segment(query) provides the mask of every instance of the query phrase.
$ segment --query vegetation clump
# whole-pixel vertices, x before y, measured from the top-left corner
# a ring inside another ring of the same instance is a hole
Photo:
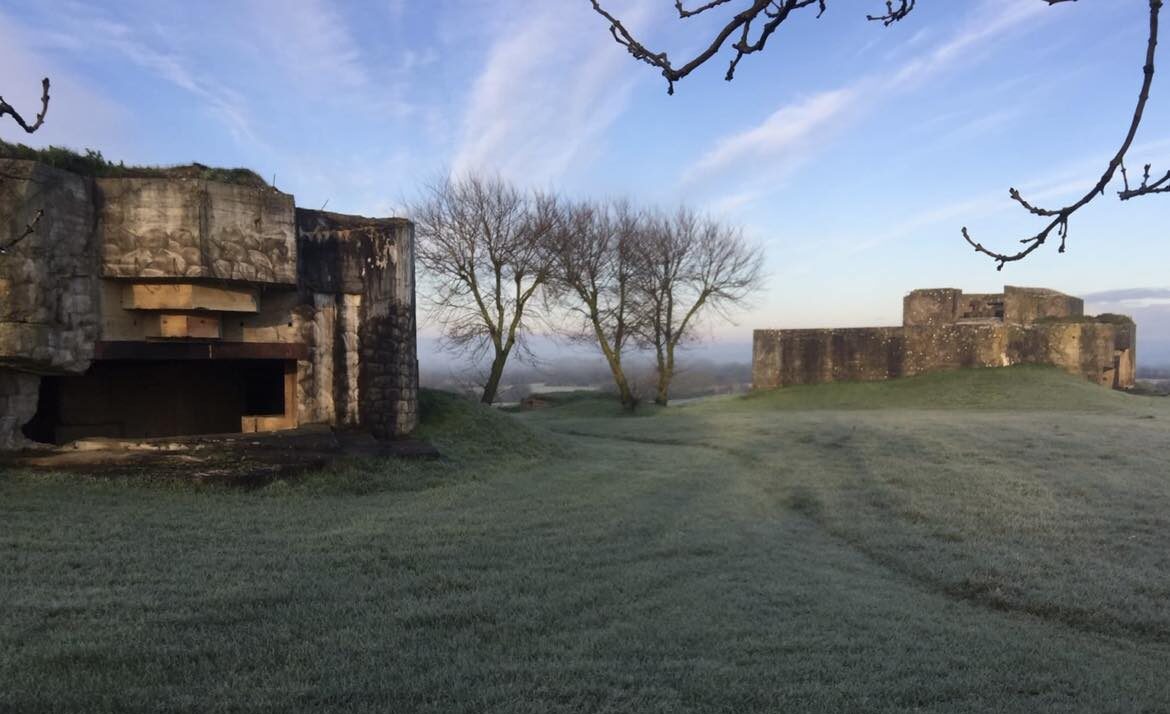
[[[257,188],[271,188],[270,184],[255,172],[245,168],[227,168],[211,167],[197,163],[173,166],[136,166],[108,160],[98,150],[86,149],[83,154],[67,147],[51,146],[44,148],[34,148],[23,144],[0,141],[0,159],[36,161],[49,166],[85,176],[97,178],[164,178],[205,180]]]
[[[1103,313],[1097,316],[1087,315],[1049,316],[1037,318],[1035,322],[1041,324],[1083,324],[1096,323],[1119,324],[1123,325],[1135,323],[1130,316],[1111,313]]]

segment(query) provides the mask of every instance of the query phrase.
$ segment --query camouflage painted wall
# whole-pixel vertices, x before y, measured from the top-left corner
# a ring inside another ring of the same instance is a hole
[[[157,178],[98,179],[96,183],[102,197],[98,230],[102,249],[102,273],[104,277],[131,278],[202,278],[293,285],[296,281],[296,249],[293,222],[293,196],[272,189],[191,179]]]

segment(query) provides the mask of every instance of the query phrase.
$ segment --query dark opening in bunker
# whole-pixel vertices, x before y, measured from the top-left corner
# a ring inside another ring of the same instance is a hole
[[[97,360],[84,375],[42,377],[37,414],[24,428],[25,436],[38,442],[60,444],[91,437],[144,438],[276,430],[295,426],[295,360],[231,360],[177,361]]]

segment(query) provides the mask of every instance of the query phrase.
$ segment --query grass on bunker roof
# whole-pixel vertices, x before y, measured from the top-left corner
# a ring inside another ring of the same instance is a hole
[[[889,383],[826,385],[622,416],[613,404],[586,397],[513,417],[432,391],[423,395],[423,433],[447,455],[442,461],[362,462],[255,491],[199,491],[24,473],[0,476],[0,711],[305,711],[332,708],[356,711],[1160,711],[1170,696],[1170,482],[1165,465],[1170,402],[1114,393],[1043,368],[951,373]]]

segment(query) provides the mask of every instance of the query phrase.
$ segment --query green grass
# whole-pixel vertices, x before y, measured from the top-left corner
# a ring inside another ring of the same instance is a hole
[[[121,162],[116,163],[105,158],[100,151],[88,149],[81,153],[69,148],[54,146],[35,148],[23,144],[0,141],[0,159],[11,159],[37,161],[50,166],[82,175],[100,178],[192,178],[262,188],[266,188],[270,185],[260,176],[250,169],[209,167],[198,163],[178,166],[128,166]]]
[[[833,385],[707,402],[630,418],[591,398],[515,417],[435,393],[423,395],[424,433],[447,454],[443,461],[362,463],[254,492],[191,491],[22,473],[0,477],[0,711],[765,711],[1071,711],[1100,712],[1167,711],[1170,696],[1170,490],[1166,457],[1170,401],[1112,393],[1047,369],[957,372],[889,383]]]

